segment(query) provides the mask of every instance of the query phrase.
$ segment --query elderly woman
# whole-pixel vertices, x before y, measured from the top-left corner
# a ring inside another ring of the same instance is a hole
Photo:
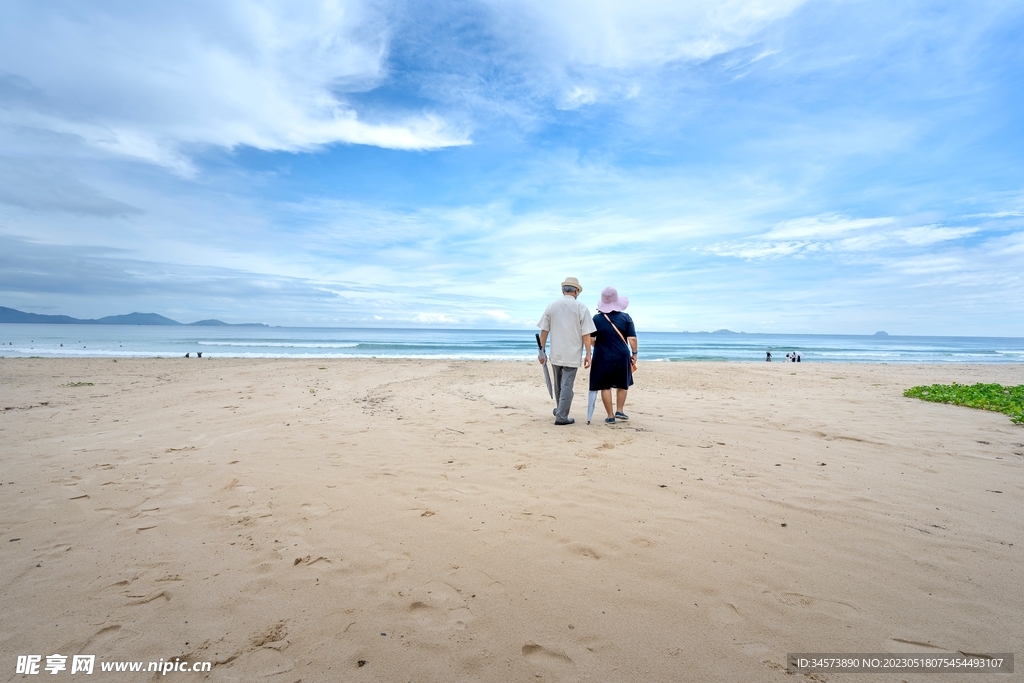
[[[616,420],[629,420],[628,416],[623,412],[629,386],[633,384],[632,368],[637,355],[637,339],[634,324],[630,316],[624,312],[629,302],[627,297],[620,297],[614,287],[606,287],[601,294],[601,300],[597,306],[598,313],[593,319],[596,327],[593,358],[590,373],[590,391],[600,391],[603,404],[607,413],[606,424],[615,424]],[[613,414],[611,388],[616,388],[616,409]]]

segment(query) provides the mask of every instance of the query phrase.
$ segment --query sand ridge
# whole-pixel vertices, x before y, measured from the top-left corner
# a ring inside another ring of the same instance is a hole
[[[198,359],[2,359],[2,583],[3,651],[9,654],[92,653],[105,660],[189,659],[217,662],[208,680],[331,681],[554,681],[785,680],[786,651],[1017,652],[1024,636],[1019,502],[1024,491],[1024,431],[1003,415],[903,398],[901,390],[916,384],[950,381],[1024,383],[1024,366],[923,366],[703,363],[647,363],[637,377],[624,424],[587,426],[585,372],[578,381],[572,427],[555,427],[536,363],[387,360],[252,360]]]

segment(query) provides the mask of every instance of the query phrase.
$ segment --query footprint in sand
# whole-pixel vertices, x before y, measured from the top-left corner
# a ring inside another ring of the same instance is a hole
[[[133,600],[128,604],[135,606],[147,604],[159,600],[170,601],[170,594],[166,591],[160,591],[150,595],[128,594],[124,596]]]
[[[735,604],[731,602],[712,607],[709,615],[711,622],[718,626],[734,626],[745,622],[746,621]]]
[[[595,560],[600,560],[602,556],[607,553],[603,550],[599,552],[598,550],[591,546],[577,542],[567,542],[565,545],[568,551],[575,555]]]
[[[286,622],[280,621],[275,624],[253,635],[250,639],[250,645],[254,648],[266,646],[269,644],[276,643],[284,640],[287,635]]]
[[[475,618],[459,590],[449,584],[441,582],[429,582],[415,593],[421,598],[411,603],[408,609],[410,613],[421,626],[434,630],[463,630]]]
[[[846,619],[858,616],[860,612],[857,608],[845,602],[822,599],[797,593],[773,593],[765,590],[765,594],[769,595],[782,604],[790,607],[805,608],[837,618]]]
[[[251,636],[247,644],[221,662],[240,680],[254,680],[272,677],[292,670],[296,664],[293,660],[282,654],[289,644],[285,622],[279,622]],[[194,656],[190,659],[199,659]]]
[[[429,630],[437,631],[446,630],[450,627],[450,622],[448,618],[447,611],[422,601],[414,601],[409,606],[408,610],[410,614],[420,627]]]
[[[563,652],[545,647],[532,642],[525,644],[522,648],[522,654],[525,659],[532,664],[551,669],[560,670],[567,670],[575,665],[574,661],[567,655]]]
[[[397,577],[408,569],[412,563],[411,559],[408,555],[400,554],[386,558],[383,562],[387,582],[394,581]]]
[[[73,641],[62,644],[57,650],[59,652],[70,652],[78,654],[86,652],[93,652],[111,650],[112,648],[110,644],[115,640],[122,627],[118,624],[113,624],[102,628],[89,637],[83,642],[77,641]]]
[[[499,581],[482,571],[466,568],[457,568],[449,574],[451,584],[459,586],[459,595],[466,600],[466,604],[472,605],[478,598],[482,600],[489,597],[500,597],[505,595],[505,586]]]

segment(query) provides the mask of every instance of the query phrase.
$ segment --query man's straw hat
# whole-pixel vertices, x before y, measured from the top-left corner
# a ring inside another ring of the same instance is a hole
[[[578,291],[578,293],[582,293],[583,289],[580,284],[577,278],[573,277],[567,277],[561,284],[562,287],[569,286],[575,287]]]

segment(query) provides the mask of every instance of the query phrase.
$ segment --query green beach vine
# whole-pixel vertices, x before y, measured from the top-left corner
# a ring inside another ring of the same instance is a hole
[[[999,384],[985,384],[963,385],[954,383],[949,385],[935,384],[928,386],[916,386],[904,391],[904,396],[923,400],[964,406],[1000,412],[1008,415],[1015,424],[1024,424],[1024,385],[1005,387]]]

